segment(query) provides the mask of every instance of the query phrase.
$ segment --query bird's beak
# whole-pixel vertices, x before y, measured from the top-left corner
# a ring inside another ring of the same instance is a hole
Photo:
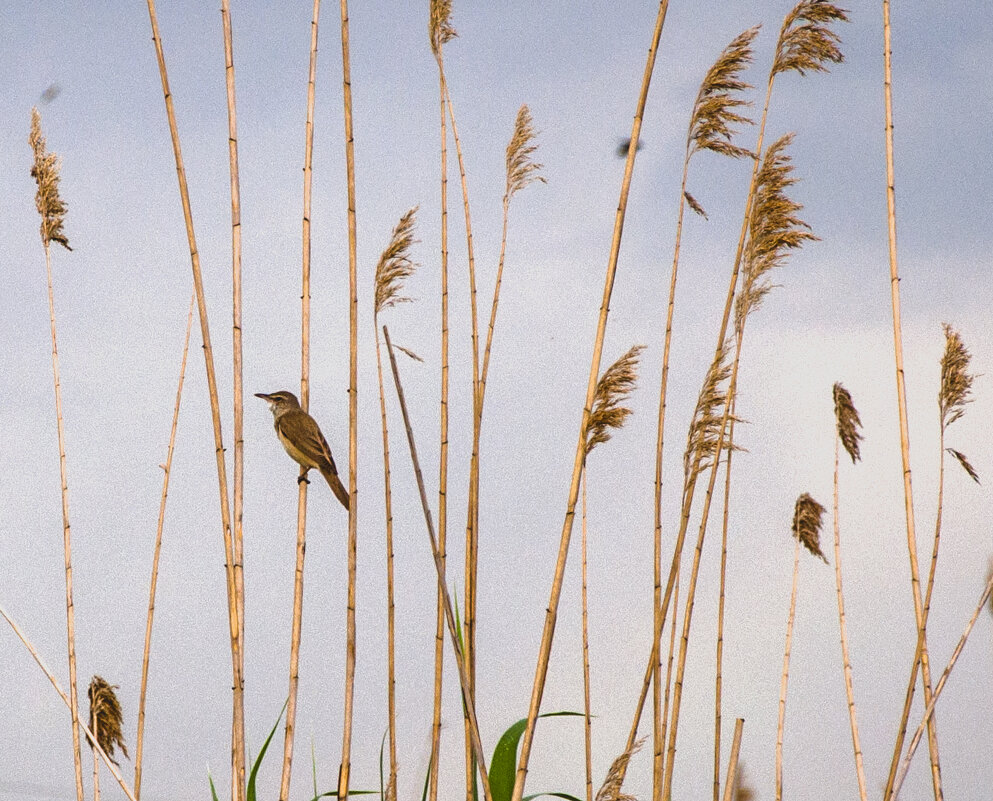
[[[263,393],[255,393],[255,397],[256,397],[260,398],[268,402],[271,400],[271,396],[267,394]]]

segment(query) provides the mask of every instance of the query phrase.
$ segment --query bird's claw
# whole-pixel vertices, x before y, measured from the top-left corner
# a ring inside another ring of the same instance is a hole
[[[310,484],[309,480],[306,473],[302,473],[298,478],[298,484],[303,483]]]

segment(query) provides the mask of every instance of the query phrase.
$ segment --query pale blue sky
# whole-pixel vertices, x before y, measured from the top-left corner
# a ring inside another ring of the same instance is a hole
[[[68,458],[80,689],[95,672],[120,686],[127,742],[133,746],[148,573],[191,278],[172,155],[146,9],[139,3],[10,3],[1,10],[0,217],[5,220],[0,357],[0,600],[67,683],[58,464],[43,259],[26,138],[31,107],[52,83],[62,92],[41,110],[49,148],[60,155],[72,253],[53,253]],[[772,798],[777,701],[792,557],[789,529],[795,496],[806,490],[829,506],[833,449],[832,382],[849,387],[865,424],[864,462],[842,466],[842,533],[852,655],[869,786],[877,798],[885,776],[915,639],[902,509],[886,249],[881,10],[861,3],[840,30],[846,61],[827,74],[778,79],[767,136],[795,131],[796,198],[820,240],[793,256],[746,333],[739,413],[745,418],[733,492],[724,712],[746,718],[743,758],[760,798]],[[622,168],[614,148],[628,133],[657,5],[652,2],[457,2],[446,63],[468,167],[482,305],[488,307],[498,248],[505,147],[520,103],[531,105],[547,181],[515,197],[483,433],[479,709],[486,750],[525,711],[561,523]],[[665,28],[634,178],[604,358],[609,362],[637,341],[647,346],[631,423],[590,460],[590,560],[595,782],[623,746],[650,641],[651,480],[663,313],[687,118],[700,79],[724,46],[743,29],[763,22],[750,82],[764,87],[774,39],[791,0],[673,1]],[[984,4],[962,0],[935,6],[893,4],[897,195],[912,451],[922,563],[929,552],[936,486],[938,362],[944,321],[959,328],[980,374],[993,370],[989,265],[993,96],[986,67],[993,26]],[[382,494],[370,290],[374,264],[400,214],[420,203],[414,303],[385,315],[394,337],[427,360],[402,366],[431,497],[437,485],[438,172],[437,77],[427,38],[427,3],[375,2],[350,7],[360,274],[359,633],[352,786],[377,787],[379,742],[386,727]],[[149,695],[143,796],[149,801],[206,797],[207,765],[227,785],[230,677],[221,533],[203,359],[193,336],[165,531]],[[243,208],[245,393],[298,387],[301,176],[311,3],[232,3]],[[230,230],[221,20],[216,5],[185,1],[157,8],[190,183],[230,450]],[[296,502],[295,470],[273,436],[268,410],[249,396],[246,400],[247,713],[250,748],[259,748],[285,697]],[[347,458],[347,270],[338,5],[322,9],[315,140],[312,405],[343,471]],[[746,188],[746,166],[702,153],[692,164],[689,187],[711,219],[687,218],[677,302],[667,441],[666,536],[673,527],[682,441],[713,341]],[[794,801],[856,797],[830,567],[803,560],[786,732],[786,794]],[[320,790],[333,786],[340,750],[346,519],[328,491],[312,486],[294,799],[310,798],[310,741],[314,741]],[[419,795],[427,759],[435,579],[404,441],[394,436],[401,799]],[[967,453],[985,483],[976,487],[952,464],[947,477],[943,549],[930,626],[934,663],[943,667],[979,594],[990,554],[990,380],[979,378],[967,416],[950,430],[948,444]],[[12,633],[0,630],[2,800],[69,798],[73,777],[68,712]],[[990,616],[982,617],[937,712],[947,798],[982,801],[993,781],[987,745],[993,681]],[[682,798],[708,798],[717,551],[704,553],[675,785]],[[468,296],[455,171],[449,184],[453,350],[451,564],[460,566],[469,440]],[[571,555],[544,709],[581,709],[578,560]],[[583,793],[581,724],[564,719],[540,724],[528,789]],[[454,671],[448,671],[443,799],[461,797],[461,721]],[[919,754],[904,799],[930,797],[925,753]],[[627,791],[650,795],[650,758],[633,761]],[[263,794],[276,794],[279,760],[270,756],[260,781]],[[124,797],[105,779],[105,798]]]

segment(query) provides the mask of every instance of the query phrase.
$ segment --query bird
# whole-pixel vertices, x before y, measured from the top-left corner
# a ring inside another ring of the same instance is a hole
[[[291,392],[283,390],[268,394],[258,392],[254,395],[266,401],[274,417],[274,428],[281,443],[286,451],[305,471],[314,468],[318,469],[327,482],[330,488],[345,509],[349,510],[349,494],[340,481],[330,448],[316,421],[302,409],[296,396]],[[297,481],[306,481],[306,472]]]

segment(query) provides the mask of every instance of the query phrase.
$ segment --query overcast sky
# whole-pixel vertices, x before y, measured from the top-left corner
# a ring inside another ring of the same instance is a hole
[[[67,685],[59,476],[45,280],[27,138],[31,106],[39,104],[49,148],[60,155],[71,252],[53,252],[71,513],[80,693],[95,673],[120,686],[127,744],[133,748],[149,570],[191,279],[174,163],[144,3],[8,3],[0,10],[2,287],[0,294],[0,599]],[[851,653],[868,782],[877,798],[885,780],[915,641],[902,497],[886,241],[881,11],[878,3],[854,5],[841,33],[846,61],[828,73],[777,80],[767,137],[795,130],[796,199],[818,240],[792,256],[746,333],[737,412],[744,418],[732,492],[725,660],[726,755],[734,717],[746,718],[742,757],[759,798],[773,798],[777,698],[790,588],[792,503],[804,491],[830,506],[834,427],[830,386],[840,380],[850,389],[866,429],[862,463],[841,465],[841,522]],[[456,2],[446,64],[468,171],[481,301],[488,308],[499,247],[504,151],[519,105],[530,104],[547,181],[515,197],[483,430],[478,707],[486,751],[526,711],[567,493],[622,169],[615,148],[629,130],[658,4],[653,2]],[[700,79],[725,45],[743,29],[762,22],[750,82],[764,87],[777,30],[793,0],[673,1],[665,26],[635,172],[605,347],[605,365],[636,343],[647,345],[630,423],[589,460],[589,529],[595,783],[623,747],[650,645],[652,484],[662,329],[687,119]],[[232,3],[244,239],[246,702],[249,751],[256,754],[286,697],[296,512],[296,469],[275,440],[268,409],[250,393],[299,388],[301,179],[311,3]],[[360,304],[358,649],[352,787],[375,790],[386,711],[382,480],[371,305],[372,269],[401,213],[420,203],[411,303],[383,315],[395,339],[426,359],[401,364],[431,498],[437,499],[439,185],[437,76],[427,37],[427,2],[351,3]],[[939,5],[893,4],[896,187],[913,474],[922,565],[930,551],[937,484],[939,367],[945,321],[961,332],[978,374],[993,372],[991,234],[989,11],[983,3],[957,0]],[[165,527],[147,714],[143,796],[149,801],[206,798],[208,766],[221,788],[229,782],[230,674],[221,529],[204,363],[194,331]],[[217,4],[183,1],[158,7],[190,187],[231,458],[230,213],[222,33]],[[338,6],[326,3],[321,22],[314,164],[311,407],[345,473],[347,460],[347,241]],[[687,217],[676,307],[667,435],[664,537],[674,530],[686,428],[714,341],[747,185],[747,165],[703,153],[692,162],[689,187],[710,218]],[[792,801],[856,797],[831,567],[803,557],[784,745],[786,793]],[[344,641],[346,517],[328,490],[314,483],[310,505],[294,799],[310,798],[312,743],[320,792],[334,786],[340,754]],[[400,798],[418,797],[427,765],[436,584],[405,441],[393,437]],[[936,674],[944,666],[980,593],[990,557],[991,397],[985,376],[965,417],[949,430],[947,444],[967,454],[984,483],[978,487],[953,463],[946,474],[944,535],[928,635]],[[0,799],[67,799],[74,791],[68,711],[10,630],[0,630]],[[974,801],[989,798],[993,619],[983,615],[937,709],[946,797]],[[681,798],[709,798],[719,528],[712,523],[694,619],[674,787]],[[452,321],[451,580],[459,583],[470,433],[467,269],[456,179],[449,181]],[[582,710],[578,549],[570,559],[543,709]],[[567,718],[540,723],[528,790],[583,793],[582,723]],[[442,799],[461,797],[461,708],[448,657]],[[649,753],[634,758],[626,789],[642,799],[651,793]],[[920,750],[903,798],[930,798],[926,749]],[[277,793],[280,759],[271,754],[259,778],[264,796]],[[401,434],[398,407],[390,400],[392,433]],[[106,779],[105,798],[124,798]]]

